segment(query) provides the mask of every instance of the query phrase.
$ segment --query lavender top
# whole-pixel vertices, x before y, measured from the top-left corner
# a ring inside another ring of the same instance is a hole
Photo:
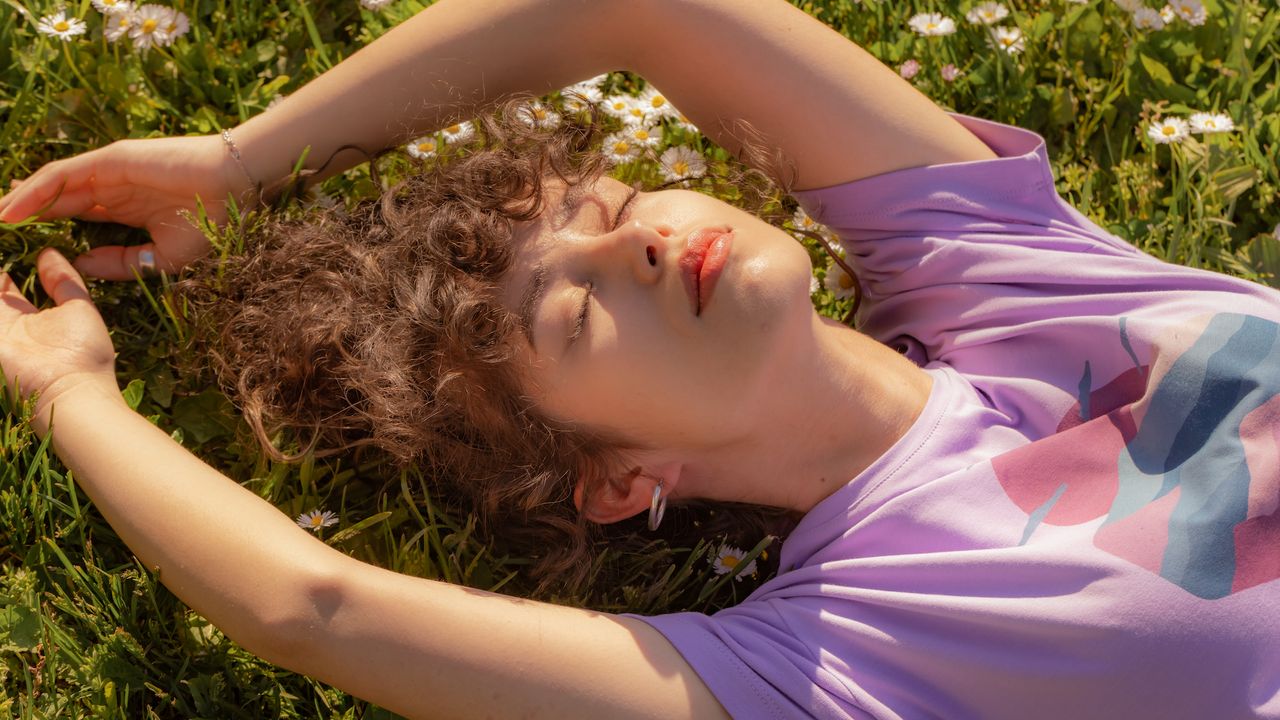
[[[637,616],[666,635],[735,718],[1280,718],[1280,294],[1259,284],[1161,262],[1106,232],[1064,202],[1056,192],[1042,137],[1029,131],[958,115],[956,119],[991,147],[998,159],[910,169],[795,195],[814,218],[838,232],[868,292],[863,331],[904,352],[934,377],[930,400],[913,426],[884,456],[807,513],[780,550],[783,571],[736,606],[717,612]]]

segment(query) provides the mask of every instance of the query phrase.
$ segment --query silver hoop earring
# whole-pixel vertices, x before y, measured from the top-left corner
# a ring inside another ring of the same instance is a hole
[[[661,497],[663,483],[661,481],[655,486],[651,502],[648,524],[649,530],[653,531],[657,529],[661,522],[664,516],[667,503],[667,497]]]

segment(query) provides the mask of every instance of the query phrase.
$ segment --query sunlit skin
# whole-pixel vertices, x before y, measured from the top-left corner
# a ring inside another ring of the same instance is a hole
[[[560,180],[547,184],[544,211],[537,220],[516,226],[516,263],[505,279],[503,302],[517,312],[536,265],[545,265],[545,297],[530,317],[533,342],[516,341],[528,360],[529,393],[539,408],[558,419],[618,434],[645,448],[630,459],[645,472],[618,495],[606,495],[599,507],[587,508],[588,517],[606,523],[646,511],[658,478],[667,497],[731,500],[777,506],[803,513],[860,472],[902,435],[924,406],[931,382],[928,375],[886,347],[814,312],[809,293],[810,261],[806,250],[786,232],[707,194],[677,189],[638,193],[613,225],[632,188],[608,177],[575,191],[571,213],[558,215],[566,187]],[[691,232],[709,227],[733,231],[730,255],[712,296],[695,316],[676,264]],[[576,340],[570,342],[589,287],[588,316]]]

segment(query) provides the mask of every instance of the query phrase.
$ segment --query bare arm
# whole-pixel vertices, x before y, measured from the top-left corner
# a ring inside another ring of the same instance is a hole
[[[210,468],[124,404],[114,386],[95,384],[76,387],[54,401],[53,446],[98,509],[144,564],[159,571],[161,583],[252,653],[410,717],[705,718],[728,717],[695,672],[659,632],[632,619],[530,601],[402,575],[355,561],[320,542],[262,499]]]
[[[312,146],[309,164],[313,167],[348,142],[372,152],[467,115],[479,104],[517,90],[542,94],[608,70],[630,68],[656,84],[712,139],[735,152],[739,147],[729,132],[738,120],[747,120],[796,165],[799,189],[819,187],[913,166],[993,157],[989,149],[921,93],[855,44],[783,0],[514,0],[479,3],[467,0],[442,0],[405,22],[265,113],[234,130],[256,178],[278,178],[288,171],[304,146]],[[365,159],[349,150],[339,155],[322,178]]]

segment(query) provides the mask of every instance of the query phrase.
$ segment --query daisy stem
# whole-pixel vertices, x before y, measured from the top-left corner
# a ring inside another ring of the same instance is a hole
[[[79,70],[77,65],[72,56],[70,51],[69,42],[62,43],[64,56],[73,73],[80,82],[83,89],[87,92],[93,92],[94,86],[88,82]]]

